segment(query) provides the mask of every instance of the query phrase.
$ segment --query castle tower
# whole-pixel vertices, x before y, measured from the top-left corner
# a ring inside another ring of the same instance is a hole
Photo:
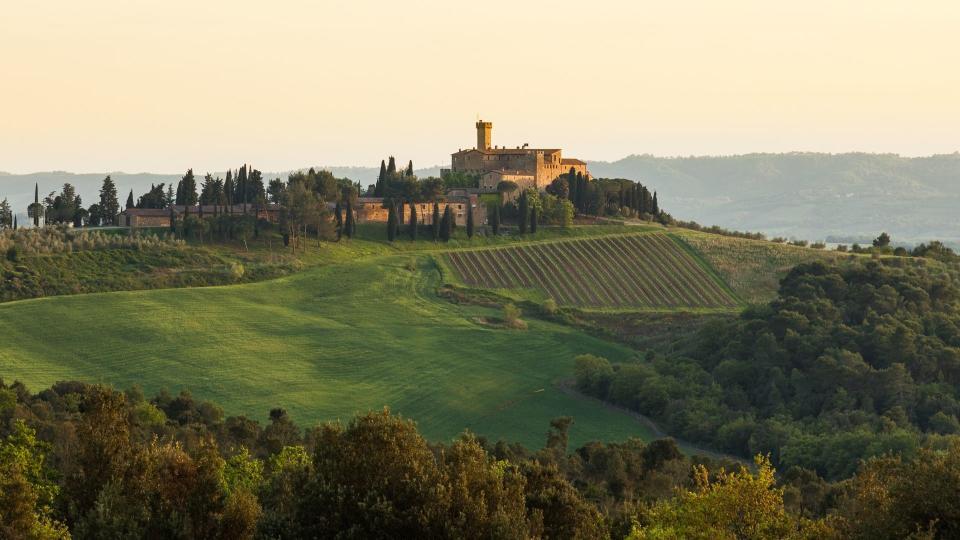
[[[477,150],[489,150],[491,147],[491,140],[492,122],[485,122],[481,120],[476,123],[477,135]]]

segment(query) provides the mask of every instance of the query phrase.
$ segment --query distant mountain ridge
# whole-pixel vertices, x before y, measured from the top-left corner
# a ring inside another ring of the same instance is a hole
[[[589,168],[596,177],[618,177],[636,179],[658,192],[664,207],[677,218],[776,235],[816,240],[831,237],[874,236],[885,229],[898,241],[916,242],[937,239],[960,244],[960,153],[911,158],[892,154],[847,153],[833,154],[796,152],[781,154],[762,153],[728,156],[676,157],[632,155],[613,162],[589,161]],[[32,201],[35,182],[40,184],[41,197],[69,182],[75,185],[87,206],[96,200],[100,184],[107,173],[72,173],[59,171],[24,174],[0,173],[0,198],[7,197],[20,213]],[[150,184],[176,182],[183,174],[111,173],[123,200],[131,188],[137,196],[147,190]],[[374,182],[380,167],[316,166],[367,185]],[[439,175],[439,166],[416,170],[419,176]],[[265,179],[287,176],[290,171],[264,172]]]

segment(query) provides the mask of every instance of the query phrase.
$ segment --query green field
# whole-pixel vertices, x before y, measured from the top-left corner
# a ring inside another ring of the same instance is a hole
[[[738,303],[736,299],[706,264],[670,236],[662,233],[642,233],[532,244],[515,247],[448,252],[444,258],[460,282],[472,287],[491,289],[525,289],[537,291],[561,305],[588,308],[734,308]]]
[[[246,414],[264,420],[270,407],[284,406],[303,425],[336,418],[346,419],[357,412],[387,406],[418,421],[426,436],[445,441],[467,428],[493,439],[503,438],[539,448],[551,418],[565,414],[576,417],[570,440],[575,444],[591,440],[620,440],[630,436],[650,437],[649,431],[631,417],[586,399],[568,396],[555,387],[556,381],[572,377],[572,358],[588,351],[615,360],[627,358],[632,351],[562,326],[531,319],[527,331],[495,329],[476,323],[478,317],[497,316],[494,310],[451,304],[434,295],[440,279],[431,255],[377,255],[384,246],[354,241],[352,247],[332,245],[320,251],[342,259],[369,252],[353,262],[313,268],[272,281],[219,287],[121,292],[57,297],[0,304],[0,373],[7,381],[20,380],[36,391],[60,380],[103,382],[122,388],[138,383],[147,391],[190,389],[196,397],[217,402],[229,414]],[[406,267],[416,260],[415,271]]]

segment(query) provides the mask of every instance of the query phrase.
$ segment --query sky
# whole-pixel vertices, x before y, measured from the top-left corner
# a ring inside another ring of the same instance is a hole
[[[612,161],[630,154],[690,155],[793,151],[862,151],[922,155],[960,151],[960,2],[863,0],[590,1],[456,1],[202,0],[47,0],[5,2],[0,18],[0,171],[19,173],[54,170],[150,172],[215,171],[250,163],[262,170],[287,170],[315,164],[375,166],[388,154],[421,167],[449,164],[449,153],[475,145],[474,123],[478,117],[494,122],[493,144],[563,148],[566,156]]]

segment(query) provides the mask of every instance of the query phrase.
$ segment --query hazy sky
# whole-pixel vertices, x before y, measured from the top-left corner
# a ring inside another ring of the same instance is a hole
[[[633,153],[679,155],[801,150],[895,152],[911,156],[960,150],[960,2],[859,0],[747,1],[502,1],[146,0],[8,0],[0,12],[0,171],[27,172],[42,170],[160,172],[223,170],[247,161],[264,170],[282,170],[312,164],[375,165],[388,153],[421,166],[448,163],[450,151],[473,146],[476,115],[494,122],[494,144],[560,147],[573,157],[612,160]]]

